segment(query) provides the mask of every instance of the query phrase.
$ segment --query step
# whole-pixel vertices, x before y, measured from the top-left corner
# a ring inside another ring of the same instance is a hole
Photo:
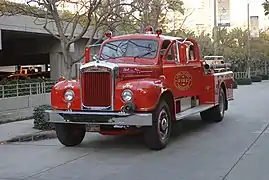
[[[199,113],[206,110],[211,108],[215,106],[214,104],[202,104],[204,105],[200,105],[193,108],[188,109],[182,112],[176,114],[176,120],[180,120],[185,118],[191,115],[193,115],[197,113]]]

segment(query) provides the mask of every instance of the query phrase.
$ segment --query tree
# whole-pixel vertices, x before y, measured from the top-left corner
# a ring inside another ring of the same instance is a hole
[[[0,7],[5,10],[1,10],[3,15],[25,14],[36,17],[35,23],[41,24],[47,32],[55,38],[59,40],[66,69],[65,77],[71,78],[72,68],[73,64],[81,60],[83,56],[77,57],[73,57],[70,51],[71,45],[79,40],[87,34],[90,36],[87,45],[94,43],[94,37],[97,36],[99,40],[104,38],[104,33],[109,29],[115,29],[117,25],[128,20],[128,16],[132,14],[136,9],[133,1],[127,3],[123,3],[119,0],[72,0],[74,1],[66,0],[27,0],[27,6],[23,5],[15,5],[5,0],[1,0]],[[73,12],[65,12],[60,9],[67,4],[76,7]],[[53,24],[56,28],[56,32],[54,32],[48,27]]]
[[[266,1],[263,3],[262,3],[264,10],[264,14],[267,16],[269,13],[269,4],[268,0],[264,0]]]
[[[200,55],[202,59],[205,56],[209,56],[214,54],[214,49],[212,39],[210,38],[210,34],[205,34],[207,33],[203,32],[197,36],[196,35],[196,39],[198,43],[200,51]]]
[[[133,0],[134,4],[137,8],[135,14],[134,12],[130,18],[131,21],[127,22],[123,28],[125,33],[126,32],[139,33],[143,33],[146,26],[151,25],[154,29],[158,28],[162,28],[165,32],[166,26],[166,24],[169,22],[168,15],[169,12],[175,12],[181,14],[185,13],[184,12],[183,3],[181,0]]]
[[[228,33],[227,29],[223,29],[219,30],[218,38],[219,44],[218,49],[219,55],[222,55],[231,62],[231,63],[236,65],[237,67],[236,71],[244,71],[248,68],[247,67],[248,62],[252,69],[260,69],[264,67],[265,62],[269,57],[269,35],[264,32],[260,32],[260,34],[259,38],[254,39],[250,39],[250,60],[251,61],[247,62],[248,56],[247,46],[248,36],[248,31],[240,28],[233,28],[235,29],[231,29]]]

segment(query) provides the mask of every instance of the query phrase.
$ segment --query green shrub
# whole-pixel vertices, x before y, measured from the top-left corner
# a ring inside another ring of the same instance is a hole
[[[31,79],[20,80],[8,79],[4,79],[0,81],[0,85],[4,85],[17,84],[32,83],[44,82],[51,81],[50,79],[37,78],[33,78]]]
[[[47,122],[49,121],[49,114],[44,111],[46,110],[50,110],[53,108],[49,105],[43,105],[36,107],[34,110],[33,116],[34,122],[34,127],[35,129],[44,130],[50,130],[54,129],[51,123]]]
[[[258,75],[262,77],[262,80],[269,80],[269,76],[267,75]]]
[[[249,78],[238,78],[240,79],[236,79],[237,84],[240,85],[251,85],[252,83],[251,79]]]
[[[251,76],[251,81],[254,82],[261,82],[262,81],[262,77],[260,76]]]
[[[232,87],[233,89],[237,89],[238,87],[237,81],[235,80],[234,79]]]

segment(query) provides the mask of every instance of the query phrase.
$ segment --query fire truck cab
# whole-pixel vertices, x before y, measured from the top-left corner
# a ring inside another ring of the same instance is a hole
[[[51,100],[52,110],[46,112],[50,112],[50,122],[55,124],[57,136],[60,142],[66,146],[76,146],[82,142],[86,132],[97,132],[104,135],[115,135],[141,132],[149,149],[160,150],[167,146],[170,136],[173,122],[183,119],[193,114],[200,113],[202,120],[208,122],[219,122],[223,120],[225,111],[228,110],[228,101],[233,100],[233,91],[232,87],[233,79],[233,71],[228,71],[216,73],[210,69],[215,68],[220,68],[226,64],[218,64],[213,67],[200,58],[198,43],[193,39],[167,36],[163,35],[161,30],[157,29],[155,34],[151,29],[144,34],[132,34],[113,37],[110,32],[105,35],[109,38],[103,42],[97,56],[91,59],[91,47],[85,48],[85,62],[81,65],[79,78],[76,80],[63,80],[54,85],[51,92]]]

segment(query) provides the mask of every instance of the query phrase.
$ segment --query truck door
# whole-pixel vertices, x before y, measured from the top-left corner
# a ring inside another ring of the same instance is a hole
[[[180,65],[179,52],[177,41],[172,41],[167,48],[162,59],[163,65],[163,74],[165,77],[164,85],[172,91],[175,96],[175,98],[179,98],[181,96],[175,85],[175,84],[174,80],[177,73],[180,69]]]
[[[178,83],[177,84],[178,88],[183,96],[197,96],[201,94],[202,93],[203,81],[203,66],[200,60],[199,53],[196,53],[196,51],[199,51],[197,44],[192,44],[194,43],[188,41],[184,43],[178,42],[178,46],[180,57],[180,63],[181,67],[179,72],[176,77]]]
[[[196,61],[190,62],[192,61],[185,56],[188,56],[187,52],[188,50],[186,45],[181,42],[177,41],[172,41],[168,47],[163,57],[163,75],[166,77],[165,82],[165,86],[171,90],[175,96],[175,98],[178,98],[186,96],[197,96],[201,91],[200,86],[201,88],[202,81],[201,83],[202,77],[202,67],[200,61]]]

